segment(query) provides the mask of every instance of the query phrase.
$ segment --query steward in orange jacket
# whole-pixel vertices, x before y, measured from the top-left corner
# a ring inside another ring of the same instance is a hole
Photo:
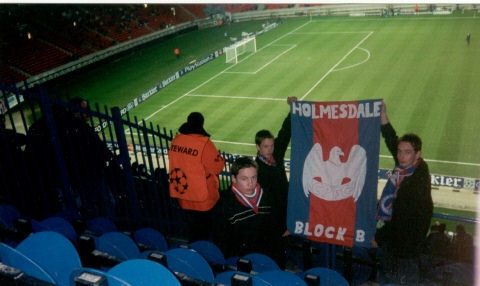
[[[187,218],[191,227],[195,228],[200,226],[199,223],[207,223],[196,219],[192,220],[192,216],[197,217],[210,215],[205,213],[211,210],[219,199],[219,181],[218,177],[224,166],[225,161],[220,155],[213,142],[209,139],[210,135],[204,130],[203,125],[204,119],[201,113],[193,112],[188,117],[187,121],[179,128],[180,134],[176,135],[172,142],[168,152],[169,160],[169,184],[170,196],[177,199],[182,209],[187,210]],[[207,239],[209,238],[200,236],[194,239]],[[203,214],[196,213],[203,212]]]

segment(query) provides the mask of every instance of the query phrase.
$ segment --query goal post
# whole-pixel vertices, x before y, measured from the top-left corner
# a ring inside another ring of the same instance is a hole
[[[256,39],[255,37],[251,37],[242,40],[230,46],[225,49],[226,59],[226,63],[232,63],[230,62],[238,63],[238,57],[243,54],[247,52],[255,53],[256,51]]]

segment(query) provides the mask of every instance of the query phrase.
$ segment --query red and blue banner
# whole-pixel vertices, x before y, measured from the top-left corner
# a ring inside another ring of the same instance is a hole
[[[311,102],[301,101],[293,102],[291,106],[292,133],[291,146],[291,158],[287,224],[290,233],[315,241],[352,247],[353,245],[371,247],[370,240],[375,234],[376,228],[375,214],[376,210],[380,137],[380,121],[381,99],[343,102]]]

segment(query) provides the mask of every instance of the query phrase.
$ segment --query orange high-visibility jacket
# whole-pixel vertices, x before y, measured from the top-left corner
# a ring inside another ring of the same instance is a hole
[[[184,209],[203,211],[208,211],[215,205],[219,198],[219,181],[218,176],[222,170],[225,162],[209,137],[198,134],[177,134],[173,140],[168,152],[169,160],[169,184],[170,196],[178,199],[180,206]]]

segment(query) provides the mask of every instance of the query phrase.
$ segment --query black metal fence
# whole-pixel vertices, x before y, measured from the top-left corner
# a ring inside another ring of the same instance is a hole
[[[132,117],[127,113],[122,117],[121,110],[116,107],[110,109],[97,105],[82,105],[82,99],[47,95],[46,91],[40,88],[20,89],[0,83],[0,96],[4,103],[0,128],[0,203],[14,204],[23,214],[38,220],[60,213],[74,216],[80,214],[85,218],[100,216],[107,216],[126,229],[135,229],[146,226],[157,228],[166,234],[182,237],[186,235],[182,213],[176,201],[169,197],[167,172],[168,166],[167,150],[174,135],[172,131]],[[229,182],[228,172],[222,172],[221,179],[223,189]],[[223,154],[229,163],[233,155]],[[9,97],[11,102],[21,102],[21,104],[9,104]]]

